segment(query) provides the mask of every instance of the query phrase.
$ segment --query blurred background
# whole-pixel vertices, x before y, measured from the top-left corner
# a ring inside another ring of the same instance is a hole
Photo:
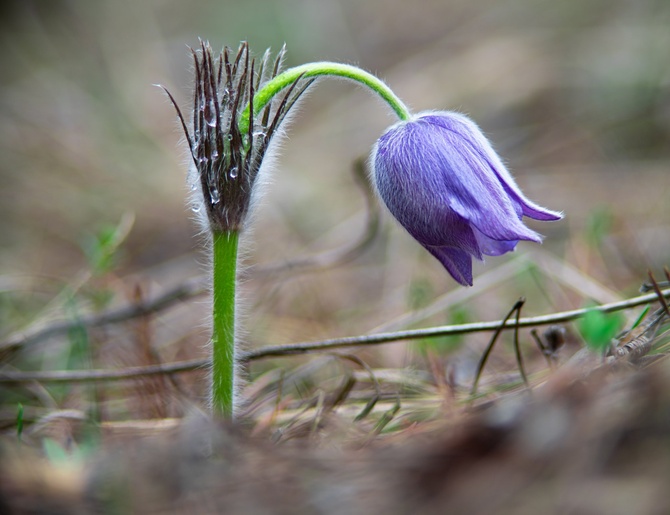
[[[186,203],[186,151],[174,110],[157,84],[165,85],[188,111],[193,70],[188,48],[203,38],[217,48],[247,40],[255,54],[287,44],[286,67],[320,59],[354,63],[384,78],[413,110],[451,109],[469,113],[489,136],[528,196],[538,203],[566,214],[564,222],[529,225],[547,237],[543,247],[521,242],[517,253],[476,265],[474,289],[459,289],[443,268],[383,213],[383,226],[374,244],[344,266],[307,274],[246,280],[248,345],[294,342],[408,325],[393,321],[452,293],[431,315],[415,322],[420,324],[499,319],[520,295],[528,296],[527,315],[577,307],[587,297],[603,303],[634,293],[650,268],[658,272],[670,262],[670,56],[670,3],[665,0],[496,1],[438,0],[223,0],[218,2],[163,0],[83,0],[7,1],[0,8],[0,333],[5,336],[44,318],[51,308],[72,314],[53,300],[67,288],[78,291],[76,310],[101,309],[164,290],[207,270],[199,230]],[[365,199],[351,173],[354,160],[367,156],[376,139],[394,119],[388,109],[368,93],[345,82],[325,81],[313,88],[290,127],[272,180],[246,241],[248,265],[276,263],[346,245],[365,230]],[[165,361],[200,355],[207,338],[205,301],[160,316],[152,327],[152,345]],[[393,364],[405,363],[404,343],[382,358]],[[113,347],[128,338],[109,331],[96,337]],[[137,364],[132,358],[117,358],[116,363]]]

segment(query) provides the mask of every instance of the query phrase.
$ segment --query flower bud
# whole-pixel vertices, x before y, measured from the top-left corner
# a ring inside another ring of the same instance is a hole
[[[514,250],[519,240],[541,242],[542,237],[521,223],[523,215],[541,221],[559,220],[563,215],[537,205],[525,197],[495,151],[476,124],[464,115],[452,112],[425,112],[390,127],[380,138],[373,149],[371,158],[373,179],[380,197],[400,224],[435,257],[439,260],[456,281],[463,285],[472,285],[472,256],[482,261],[483,255],[496,256]]]
[[[272,140],[289,111],[312,81],[298,79],[280,95],[275,96],[259,113],[253,113],[254,94],[279,73],[284,48],[279,54],[271,67],[269,50],[264,55],[257,68],[246,43],[241,44],[234,59],[228,47],[216,58],[209,44],[202,42],[199,51],[193,51],[195,74],[195,89],[190,130],[172,95],[166,91],[177,111],[192,157],[195,173],[191,174],[192,190],[202,192],[202,199],[196,199],[197,210],[204,204],[211,231],[216,233],[241,230],[248,213],[256,181],[265,155]],[[251,109],[248,126],[241,130],[240,121],[246,108]]]

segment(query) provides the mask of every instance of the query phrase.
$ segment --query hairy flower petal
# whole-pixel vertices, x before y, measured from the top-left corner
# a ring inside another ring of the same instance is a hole
[[[472,284],[471,257],[481,259],[483,255],[497,256],[513,250],[519,240],[541,242],[541,236],[524,225],[521,220],[524,215],[540,220],[558,220],[562,215],[533,203],[524,196],[486,138],[472,121],[460,114],[448,112],[428,112],[397,124],[388,129],[377,142],[372,155],[372,171],[379,195],[396,218],[407,231],[439,260],[456,280],[462,284]]]
[[[472,262],[471,257],[466,251],[451,247],[433,247],[427,246],[426,248],[433,256],[437,258],[456,281],[463,285],[472,286],[473,282],[472,269]]]

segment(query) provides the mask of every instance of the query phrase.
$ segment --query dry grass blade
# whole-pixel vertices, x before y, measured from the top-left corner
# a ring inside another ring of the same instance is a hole
[[[496,342],[507,322],[516,311],[518,313],[525,302],[525,299],[521,298],[513,306],[494,333],[488,345],[479,362],[475,377],[471,391],[471,396],[475,397],[481,376],[481,375]],[[518,335],[519,316],[516,319],[515,331]],[[522,367],[520,361],[518,361],[521,371]],[[517,359],[519,358],[519,354],[517,354]],[[524,376],[525,381],[527,381]]]
[[[523,359],[520,348],[519,341],[519,328],[518,323],[520,316],[522,308],[525,302],[525,298],[522,297],[519,301],[519,305],[516,311],[515,323],[514,330],[514,347],[517,364],[520,374],[525,385],[528,387],[530,386],[525,370]]]
[[[648,316],[646,320],[635,328],[624,335],[618,342],[613,355],[617,358],[625,358],[631,361],[635,361],[648,354],[653,346],[654,339],[660,327],[668,315],[662,307],[651,315]]]
[[[650,279],[653,289],[657,296],[660,303],[664,310],[666,315],[670,317],[670,310],[666,300],[662,293],[660,288],[651,271],[648,271],[648,275]]]
[[[360,366],[366,371],[372,382],[375,392],[373,396],[366,404],[363,410],[353,420],[358,421],[363,419],[370,413],[381,397],[381,387],[374,372],[367,363],[357,356],[349,354],[333,354],[334,356],[351,361]]]
[[[401,408],[401,401],[399,396],[397,396],[396,401],[392,408],[383,413],[381,417],[370,436],[373,437],[379,435],[395,417]]]

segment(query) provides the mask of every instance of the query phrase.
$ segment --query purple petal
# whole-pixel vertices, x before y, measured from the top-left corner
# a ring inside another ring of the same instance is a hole
[[[468,127],[460,124],[460,120],[451,121],[433,115],[419,118],[416,124],[431,135],[429,139],[423,134],[424,138],[430,141],[432,145],[424,145],[423,152],[425,174],[440,175],[445,199],[453,211],[466,220],[491,239],[504,241],[521,240],[541,241],[541,237],[522,223],[518,211],[518,206],[508,195],[479,148],[477,148]]]
[[[516,186],[516,184],[512,182],[513,188],[511,188],[509,183],[503,181],[503,185],[509,195],[517,201],[521,205],[523,215],[536,220],[545,221],[554,221],[562,219],[563,215],[562,213],[544,208],[534,203],[525,197]],[[498,173],[496,168],[493,169]]]
[[[514,179],[478,126],[469,118],[458,113],[451,112],[446,114],[430,113],[420,117],[447,130],[452,131],[462,137],[473,149],[477,149],[481,157],[487,162],[508,195],[516,201],[522,208],[522,214],[534,219],[544,221],[553,221],[561,219],[563,215],[559,212],[553,211],[540,206],[530,200],[521,192]]]
[[[408,174],[406,170],[412,170],[418,165],[404,158],[403,150],[406,144],[403,132],[389,136],[381,141],[379,147],[380,157],[374,159],[373,167],[376,168],[376,184],[379,194],[393,215],[414,238],[424,246],[459,248],[481,259],[478,243],[468,222],[450,209],[440,178],[427,173]]]
[[[518,244],[518,240],[495,240],[488,237],[475,228],[473,231],[482,254],[490,256],[499,256],[515,250],[516,245]]]
[[[472,263],[472,259],[469,254],[461,250],[447,247],[425,247],[429,252],[440,261],[445,268],[455,280],[464,286],[473,286]]]

